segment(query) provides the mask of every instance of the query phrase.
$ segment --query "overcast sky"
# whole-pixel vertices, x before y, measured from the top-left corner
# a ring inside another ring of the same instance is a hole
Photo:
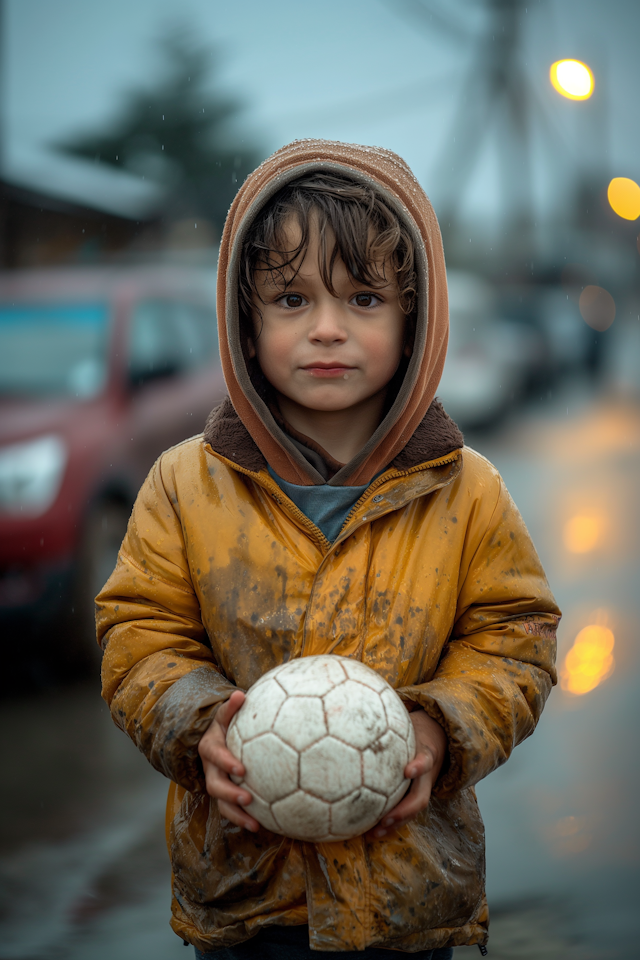
[[[219,79],[247,102],[243,120],[268,152],[293,139],[316,136],[381,145],[395,150],[408,161],[437,205],[443,184],[437,182],[438,161],[451,138],[451,121],[465,83],[472,45],[454,39],[434,25],[422,30],[405,14],[402,0],[226,0],[5,0],[4,114],[6,147],[39,150],[66,135],[101,126],[115,111],[119,95],[130,86],[153,81],[159,72],[154,40],[173,23],[190,23],[200,40],[216,44],[224,53]],[[537,142],[534,167],[536,196],[547,208],[568,190],[578,167],[606,160],[611,174],[640,179],[640,55],[640,2],[636,0],[532,0],[525,17],[524,65],[550,132]],[[491,215],[499,208],[500,176],[495,139],[489,138],[479,151],[474,176],[464,188],[465,207],[470,215]],[[563,101],[548,85],[549,64],[564,56],[588,61],[596,75],[601,104]],[[482,0],[432,0],[432,6],[463,15],[465,22],[481,28]]]

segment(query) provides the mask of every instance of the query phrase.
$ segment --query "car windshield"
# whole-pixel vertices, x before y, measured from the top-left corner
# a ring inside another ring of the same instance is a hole
[[[108,307],[104,304],[6,304],[0,304],[0,393],[5,395],[91,398],[102,390],[106,381],[107,357]]]

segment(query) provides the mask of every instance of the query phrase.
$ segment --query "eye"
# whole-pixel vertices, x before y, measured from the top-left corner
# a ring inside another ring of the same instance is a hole
[[[353,297],[351,302],[357,306],[363,308],[368,308],[373,307],[382,302],[379,297],[371,293],[363,293],[358,294]]]
[[[303,306],[306,302],[304,298],[299,294],[289,293],[281,297],[277,302],[280,305],[289,309],[295,309]]]

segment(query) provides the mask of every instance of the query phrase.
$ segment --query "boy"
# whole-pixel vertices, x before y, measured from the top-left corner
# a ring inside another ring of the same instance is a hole
[[[98,599],[98,633],[104,650],[103,689],[115,720],[170,780],[166,832],[173,868],[173,929],[203,957],[310,957],[320,950],[340,956],[384,957],[392,951],[445,960],[455,945],[487,942],[488,915],[484,893],[483,829],[472,786],[507,759],[514,745],[532,733],[552,684],[557,609],[525,527],[495,468],[464,445],[460,432],[434,398],[446,351],[448,320],[445,267],[437,221],[428,200],[404,163],[388,151],[321,141],[299,141],[278,151],[247,179],[229,212],[220,250],[218,310],[221,357],[230,396],[210,417],[204,432],[161,456],[138,496],[116,569]],[[359,658],[386,677],[410,709],[419,747],[405,774],[414,782],[404,799],[370,834],[344,843],[303,844],[271,834],[251,817],[251,796],[228,777],[242,767],[225,747],[225,730],[251,684],[278,662],[321,652]]]

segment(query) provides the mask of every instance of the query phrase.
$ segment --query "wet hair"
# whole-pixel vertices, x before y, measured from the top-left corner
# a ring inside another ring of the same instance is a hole
[[[262,271],[284,294],[294,281],[309,246],[311,224],[316,225],[320,235],[319,267],[324,285],[332,295],[336,295],[332,278],[336,261],[341,260],[355,281],[375,288],[396,280],[400,306],[408,320],[408,335],[412,336],[415,325],[416,295],[416,280],[414,243],[407,227],[374,187],[338,173],[315,171],[292,180],[271,198],[250,226],[242,248],[239,282],[239,299],[243,332],[250,337],[254,336],[250,318],[259,296],[255,276]],[[288,249],[285,228],[292,219],[299,225],[300,241],[293,249]],[[393,276],[385,274],[390,268]]]

